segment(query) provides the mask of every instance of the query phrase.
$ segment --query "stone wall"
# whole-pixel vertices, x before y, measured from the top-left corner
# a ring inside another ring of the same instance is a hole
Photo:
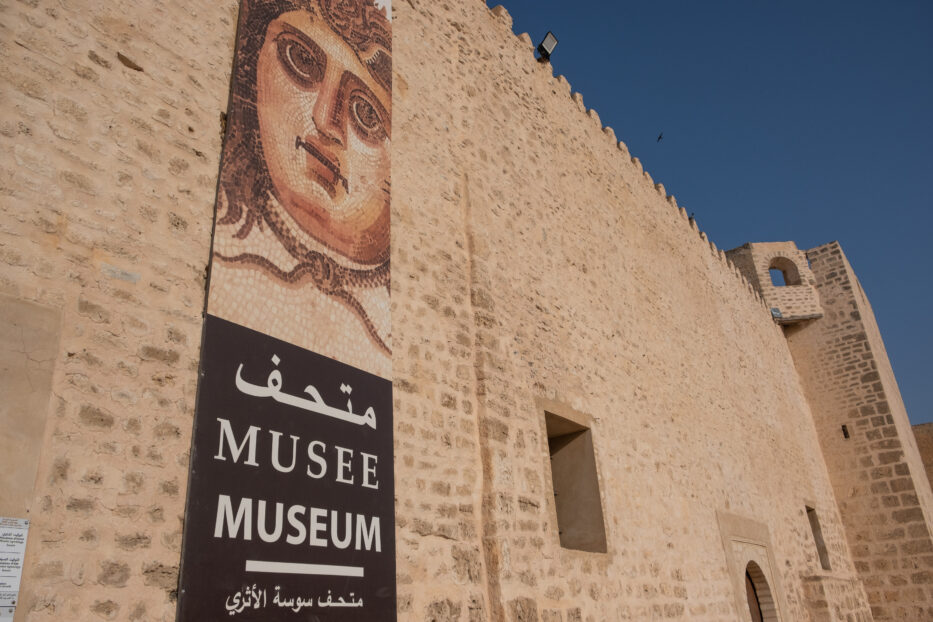
[[[231,1],[201,5],[178,1],[110,2],[28,0],[0,5],[0,239],[0,295],[60,312],[61,342],[51,357],[51,396],[35,488],[27,517],[32,520],[17,620],[173,620],[193,406],[195,397],[204,290],[221,135],[220,116],[226,106],[237,3]]]
[[[749,560],[761,566],[785,620],[871,619],[808,405],[783,336],[752,286],[647,173],[565,80],[533,60],[530,37],[513,35],[508,14],[476,0],[452,3],[409,0],[394,8],[393,203],[393,299],[399,620],[743,620],[746,593],[735,588]],[[32,0],[3,4],[0,46],[0,189],[0,295],[60,310],[62,325],[31,512],[32,528],[18,619],[172,620],[174,613],[206,266],[237,7],[231,0],[209,8],[168,0],[101,3]],[[588,553],[561,548],[550,477],[544,407],[583,413],[591,426],[609,552]],[[822,571],[805,510],[806,504],[818,510],[832,570]],[[736,541],[745,524],[755,526],[753,541]],[[725,512],[738,527],[726,534],[719,518]]]
[[[928,480],[933,482],[933,424],[929,423],[913,425],[912,428],[913,432]]]
[[[833,242],[807,251],[825,313],[825,318],[787,328],[788,341],[809,399],[857,569],[867,589],[875,620],[925,620],[933,617],[933,554],[930,524],[931,492],[871,307],[838,243]]]
[[[782,334],[750,286],[640,166],[565,81],[534,60],[529,36],[513,37],[507,12],[486,10],[482,3],[398,3],[395,14],[396,97],[394,106],[393,211],[395,359],[400,610],[402,619],[471,620],[741,619],[744,593],[738,604],[716,514],[721,509],[766,525],[773,543],[774,571],[783,586],[785,620],[808,620],[804,577],[829,574],[831,611],[870,620],[864,592],[856,579],[808,408]],[[591,416],[608,542],[608,554],[583,553],[559,547],[541,399]],[[815,499],[829,548],[833,571],[821,572],[805,510],[805,498]]]

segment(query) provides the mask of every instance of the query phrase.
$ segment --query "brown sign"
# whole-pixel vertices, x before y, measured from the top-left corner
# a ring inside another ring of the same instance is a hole
[[[203,352],[203,366],[192,454],[179,620],[203,621],[233,616],[246,620],[306,620],[310,619],[395,620],[395,565],[391,385],[387,380],[226,321],[208,315]]]

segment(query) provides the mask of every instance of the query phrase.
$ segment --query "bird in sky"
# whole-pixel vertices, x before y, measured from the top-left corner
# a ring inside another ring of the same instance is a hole
[[[663,138],[663,131],[658,135],[656,143],[657,142],[660,142]]]

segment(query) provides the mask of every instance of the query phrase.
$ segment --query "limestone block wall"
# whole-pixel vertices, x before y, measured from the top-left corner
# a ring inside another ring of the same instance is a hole
[[[780,323],[789,323],[822,316],[823,312],[813,276],[805,254],[797,248],[795,242],[774,242],[770,243],[749,243],[726,253],[744,275],[758,290],[770,308],[777,308],[781,313],[781,317],[776,319]],[[774,285],[770,275],[771,268],[780,269],[785,273],[786,284],[782,286]]]
[[[933,542],[931,538],[931,490],[871,307],[839,244],[834,242],[808,251],[825,314],[821,319],[786,328],[788,341],[808,396],[845,525],[856,568],[865,583],[875,620],[926,620],[933,617],[931,585],[933,578]],[[850,437],[845,439],[843,424]]]
[[[237,2],[201,3],[176,1],[112,2],[30,0],[0,3],[0,293],[8,299],[55,310],[60,315],[61,335],[57,350],[50,354],[51,396],[28,517],[32,520],[17,620],[173,620],[204,291],[220,142],[220,115],[226,106]]]
[[[871,619],[805,397],[781,333],[755,290],[629,153],[564,80],[533,60],[530,37],[514,37],[508,14],[476,0],[452,3],[411,0],[394,5],[393,199],[393,299],[399,620],[741,620],[745,595],[734,588],[748,558],[764,566],[784,620]],[[226,102],[238,3],[191,4],[168,0],[102,3],[30,0],[0,5],[0,190],[0,295],[60,312],[61,336],[51,369],[51,397],[29,519],[33,519],[18,620],[173,620],[204,291],[220,142],[220,118]],[[542,403],[587,415],[591,428],[607,538],[606,554],[565,550],[559,543]],[[757,542],[731,546],[717,517],[725,513],[765,534]],[[807,504],[818,510],[832,570],[821,569],[806,514]]]
[[[717,518],[720,509],[765,525],[771,535],[775,579],[784,587],[783,620],[871,619],[864,592],[855,574],[806,401],[781,332],[749,284],[648,175],[570,85],[533,59],[531,38],[513,35],[508,13],[476,3],[399,2],[394,8],[395,70],[393,177],[393,312],[395,351],[400,620],[744,620],[744,590],[738,602]],[[590,415],[609,552],[587,553],[560,548],[541,400]],[[805,511],[806,498],[813,499],[823,522],[833,570],[821,571]],[[806,586],[813,576],[826,587],[808,593]]]
[[[933,482],[933,424],[927,423],[912,426],[913,432],[928,480]]]

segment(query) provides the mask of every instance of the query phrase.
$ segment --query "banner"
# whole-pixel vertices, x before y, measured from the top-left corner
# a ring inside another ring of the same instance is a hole
[[[391,6],[370,0],[242,0],[218,189],[216,215],[191,457],[177,619],[184,621],[236,618],[247,620],[395,620],[394,493],[392,439],[390,277]]]

